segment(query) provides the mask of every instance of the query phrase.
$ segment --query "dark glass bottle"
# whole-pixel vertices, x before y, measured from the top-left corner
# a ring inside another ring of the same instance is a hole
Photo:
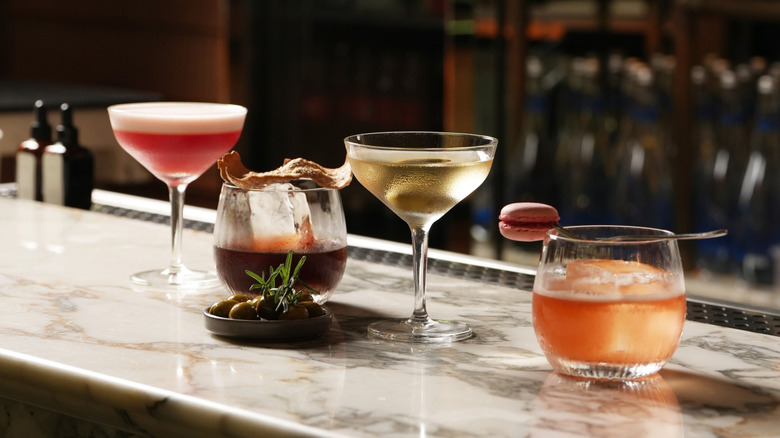
[[[729,69],[721,72],[718,105],[718,123],[716,129],[715,150],[708,162],[704,163],[704,171],[700,195],[703,209],[697,210],[694,225],[696,231],[701,231],[725,228],[734,228],[737,212],[737,203],[748,154],[747,135],[745,131],[744,112],[735,73]],[[697,264],[700,268],[714,272],[729,273],[733,271],[732,248],[735,236],[730,235],[717,239],[706,239],[697,241]]]
[[[611,167],[609,152],[609,140],[604,121],[604,107],[603,96],[599,82],[599,65],[595,59],[588,59],[581,67],[582,83],[580,109],[577,132],[572,137],[568,145],[561,145],[567,148],[563,164],[563,172],[560,207],[561,221],[565,225],[582,224],[597,224],[614,223],[614,218],[608,210],[609,191],[612,184],[608,171]]]
[[[18,198],[42,201],[41,168],[41,160],[44,148],[52,143],[52,131],[47,119],[47,111],[42,100],[37,100],[34,105],[34,120],[31,126],[31,137],[20,144],[16,153],[16,172],[17,194]]]
[[[575,58],[567,61],[559,68],[565,71],[563,81],[555,98],[553,118],[560,121],[560,127],[552,132],[554,145],[555,164],[553,173],[557,182],[556,189],[560,197],[559,202],[563,203],[563,197],[567,190],[569,177],[568,166],[572,145],[580,130],[579,121],[579,115],[581,104],[581,86],[582,78],[581,65],[585,62],[583,58]],[[558,210],[564,210],[564,206],[560,205]]]
[[[505,194],[507,203],[516,202],[540,202],[552,204],[556,203],[554,188],[555,182],[553,172],[554,153],[547,132],[548,97],[542,84],[543,72],[543,67],[541,62],[538,58],[530,57],[527,62],[527,73],[525,111],[520,135],[517,142],[510,146],[507,156],[505,171]]]
[[[757,83],[757,94],[756,115],[751,142],[751,150],[742,180],[741,188],[738,199],[738,216],[733,233],[735,239],[733,254],[739,274],[746,280],[755,284],[772,284],[774,280],[774,270],[770,251],[773,245],[780,245],[780,132],[778,128],[778,95],[777,84],[771,76],[761,76]]]
[[[91,196],[94,185],[94,159],[91,152],[79,144],[78,137],[78,131],[72,123],[72,111],[68,104],[61,104],[62,123],[57,127],[57,142],[45,148],[42,157],[42,175],[43,201],[83,209],[91,209]]]
[[[661,106],[654,88],[654,75],[648,67],[636,72],[636,90],[635,101],[632,106],[632,133],[625,144],[617,166],[616,191],[614,209],[617,213],[620,222],[635,225],[656,227],[666,229],[673,229],[674,215],[673,211],[674,201],[672,175],[662,134],[660,116]]]

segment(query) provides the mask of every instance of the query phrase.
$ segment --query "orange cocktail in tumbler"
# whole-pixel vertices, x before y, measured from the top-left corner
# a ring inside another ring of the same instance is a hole
[[[632,379],[656,373],[667,362],[678,346],[685,318],[686,306],[682,268],[676,240],[651,240],[615,241],[603,240],[615,235],[662,234],[667,232],[648,228],[603,226],[605,227],[570,227],[581,239],[559,236],[552,230],[546,237],[541,260],[534,285],[533,312],[534,327],[540,346],[554,369],[565,374],[597,379]]]

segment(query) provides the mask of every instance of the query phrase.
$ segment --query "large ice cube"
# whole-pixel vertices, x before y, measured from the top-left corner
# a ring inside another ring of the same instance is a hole
[[[298,233],[302,228],[307,229],[310,213],[305,194],[290,184],[282,183],[269,185],[267,190],[252,192],[249,198],[249,207],[251,211],[251,224],[255,242],[256,250],[262,251],[284,249],[296,249]],[[266,248],[270,245],[275,248]]]
[[[578,260],[567,263],[566,278],[570,283],[572,290],[595,295],[616,295],[614,296],[661,294],[668,292],[671,286],[672,276],[666,271],[646,264],[633,261],[613,260]]]

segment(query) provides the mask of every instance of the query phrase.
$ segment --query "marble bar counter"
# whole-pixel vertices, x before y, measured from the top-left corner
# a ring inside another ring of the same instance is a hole
[[[436,346],[414,345],[368,339],[365,325],[379,318],[410,315],[413,305],[411,268],[391,260],[408,258],[409,246],[351,236],[346,274],[328,305],[334,316],[331,330],[321,338],[291,343],[238,341],[214,336],[205,329],[203,309],[226,294],[222,291],[170,293],[133,288],[127,275],[168,263],[170,229],[164,224],[7,198],[0,200],[0,385],[0,437],[68,436],[253,437],[298,436],[397,437],[765,437],[780,436],[780,337],[687,320],[681,345],[659,377],[626,383],[596,383],[565,378],[552,372],[537,344],[531,324],[529,280],[534,272],[496,262],[434,251],[432,264],[455,259],[453,272],[433,269],[429,277],[429,310],[433,317],[464,320],[473,327],[476,336],[460,343]],[[210,232],[188,229],[184,236],[184,260],[193,267],[208,268],[213,264]],[[484,279],[462,274],[487,267]],[[211,212],[200,212],[208,223]]]

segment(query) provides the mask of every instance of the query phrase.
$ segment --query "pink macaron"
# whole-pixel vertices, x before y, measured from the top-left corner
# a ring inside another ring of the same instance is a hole
[[[534,241],[543,240],[545,235],[548,230],[556,226],[560,218],[556,209],[549,205],[540,203],[524,202],[509,204],[502,208],[499,217],[499,229],[501,234],[508,239],[518,241]]]

